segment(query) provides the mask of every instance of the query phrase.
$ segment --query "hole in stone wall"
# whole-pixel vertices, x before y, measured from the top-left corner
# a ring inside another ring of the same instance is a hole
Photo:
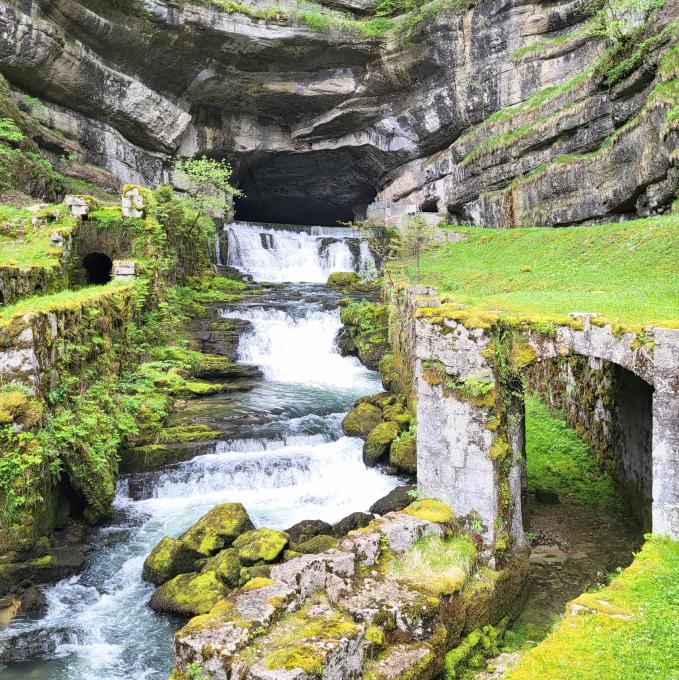
[[[428,199],[423,202],[420,207],[420,212],[435,213],[439,212],[438,207],[438,200],[434,199]]]
[[[103,253],[97,252],[92,252],[83,258],[82,265],[86,272],[88,284],[94,284],[101,285],[110,282],[112,277],[112,261],[110,257]]]

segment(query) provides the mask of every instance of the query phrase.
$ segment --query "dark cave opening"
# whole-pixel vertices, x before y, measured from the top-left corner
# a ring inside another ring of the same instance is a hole
[[[351,205],[335,205],[329,202],[311,197],[305,198],[285,198],[273,196],[259,200],[254,200],[247,198],[236,198],[235,203],[235,219],[254,222],[268,222],[286,224],[313,225],[334,225],[338,222],[351,222],[354,216]]]
[[[420,212],[434,213],[439,213],[438,204],[438,199],[429,199],[424,201],[420,207]]]
[[[112,261],[110,257],[103,253],[97,252],[92,252],[83,258],[82,265],[87,273],[87,284],[93,284],[102,285],[111,281],[112,277]]]

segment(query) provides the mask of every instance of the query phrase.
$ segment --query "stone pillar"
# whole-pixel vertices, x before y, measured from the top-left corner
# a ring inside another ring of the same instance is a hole
[[[136,269],[136,262],[133,260],[114,260],[112,264],[112,278],[115,280],[131,280],[135,279]]]
[[[133,185],[125,188],[121,197],[121,210],[123,218],[130,218],[135,219],[144,218],[147,206],[142,191],[139,187]]]
[[[463,385],[465,379],[494,384],[494,375],[483,354],[489,340],[482,329],[469,329],[453,321],[443,320],[441,327],[421,318],[416,324],[416,372],[418,433],[417,442],[418,472],[418,489],[424,496],[437,498],[450,505],[458,517],[477,512],[484,526],[484,540],[488,549],[493,546],[496,538],[499,500],[497,465],[489,454],[497,434],[488,425],[495,409],[465,396],[464,389],[456,389],[454,385]]]
[[[652,437],[653,483],[652,531],[679,540],[679,330],[675,329],[656,328],[654,332],[654,359],[655,371],[653,403],[653,433]]]

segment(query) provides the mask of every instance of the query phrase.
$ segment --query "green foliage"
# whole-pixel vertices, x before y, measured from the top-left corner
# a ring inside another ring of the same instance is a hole
[[[525,397],[526,409],[526,465],[529,491],[541,490],[557,494],[562,502],[573,502],[596,511],[614,511],[621,506],[622,500],[613,480],[599,468],[593,454],[585,443],[566,423],[563,418],[551,413],[534,394],[527,393]]]
[[[188,677],[192,680],[209,680],[209,675],[205,672],[203,668],[196,660],[187,665],[187,673]]]
[[[593,35],[600,35],[616,41],[621,41],[633,33],[648,17],[651,13],[664,5],[667,0],[602,0],[590,0],[590,5],[595,11],[590,30]]]
[[[0,139],[14,143],[18,143],[24,139],[24,135],[14,121],[10,118],[0,118]]]
[[[205,156],[200,158],[180,160],[176,162],[174,167],[185,184],[187,192],[191,198],[192,206],[200,218],[207,215],[209,211],[224,211],[228,213],[230,209],[230,198],[243,195],[240,191],[231,185],[232,170],[229,164],[222,160],[210,159]]]

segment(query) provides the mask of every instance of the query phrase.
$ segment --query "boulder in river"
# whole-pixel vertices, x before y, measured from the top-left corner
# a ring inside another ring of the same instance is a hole
[[[355,512],[345,517],[334,525],[332,533],[338,537],[346,535],[350,531],[362,528],[368,525],[373,518],[374,518],[372,514],[361,512]]]
[[[202,570],[203,572],[214,571],[219,579],[230,588],[234,588],[239,586],[241,569],[242,565],[238,556],[238,550],[234,548],[229,548],[219,552],[218,554],[212,557],[207,561]]]
[[[261,528],[242,533],[233,543],[233,547],[237,549],[239,558],[244,565],[249,566],[261,561],[266,562],[273,562],[278,558],[287,546],[289,542],[289,537],[285,532],[266,528]]]
[[[155,546],[144,562],[142,575],[145,580],[157,585],[161,584],[182,573],[193,572],[196,568],[196,562],[200,556],[197,552],[191,549],[182,541],[166,536]]]
[[[344,417],[342,424],[342,429],[347,436],[366,438],[375,427],[382,422],[382,413],[380,409],[372,404],[368,403],[359,403]]]
[[[329,534],[333,533],[333,527],[329,524],[321,520],[302,520],[284,531],[289,535],[290,544],[295,544],[302,543],[320,534]]]
[[[187,547],[204,556],[210,556],[224,548],[229,547],[235,539],[245,532],[255,529],[243,505],[239,503],[224,503],[213,508],[196,522],[189,530],[179,538]]]
[[[413,475],[417,473],[417,461],[416,438],[406,433],[395,440],[391,445],[389,453],[389,463],[400,472]]]
[[[376,427],[371,430],[366,439],[363,449],[363,457],[364,463],[368,466],[374,466],[383,460],[388,452],[391,444],[399,434],[400,430],[398,424],[392,421],[378,423]]]
[[[292,546],[295,551],[305,554],[314,554],[323,552],[326,550],[337,547],[338,543],[338,539],[331,535],[326,535],[320,534],[302,543],[296,544]]]
[[[404,485],[394,489],[385,496],[377,501],[370,507],[369,512],[381,515],[385,515],[390,512],[399,511],[410,505],[413,501],[413,493],[417,488],[412,485]]]
[[[178,575],[155,590],[149,602],[149,606],[155,611],[185,617],[207,614],[217,602],[225,597],[229,592],[214,570],[202,573],[193,572]]]

